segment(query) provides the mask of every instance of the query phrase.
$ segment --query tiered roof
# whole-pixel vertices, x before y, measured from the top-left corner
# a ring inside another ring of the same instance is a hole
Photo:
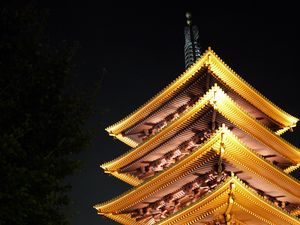
[[[281,195],[283,192],[287,201],[288,200],[300,204],[300,191],[299,193],[300,184],[296,179],[285,173],[279,168],[269,162],[243,143],[227,128],[223,126],[217,130],[213,136],[189,156],[178,162],[172,167],[136,187],[113,200],[109,202],[95,206],[100,211],[98,212],[104,213],[112,211],[116,212],[120,212],[131,206],[143,201],[163,189],[165,189],[177,182],[181,184],[183,183],[182,179],[190,176],[194,176],[193,173],[197,171],[214,159],[220,154],[221,141],[223,141],[224,147],[224,151],[222,154],[222,159],[227,161],[228,165],[234,165],[237,171],[243,170],[242,178],[252,177],[250,183],[258,189],[264,189],[276,195]]]
[[[161,92],[129,116],[106,129],[110,134],[134,148],[116,159],[100,166],[107,172],[136,187],[110,201],[95,206],[99,214],[103,215],[123,224],[213,224],[217,221],[221,224],[300,224],[299,220],[296,216],[300,214],[300,182],[288,174],[300,167],[300,153],[299,149],[281,138],[280,134],[295,126],[298,119],[288,114],[272,103],[234,72],[209,48],[194,65]],[[144,166],[152,163],[160,163],[160,169],[147,174]],[[159,127],[153,132],[147,133],[145,127],[149,125]],[[187,152],[183,150],[182,144],[189,147]],[[135,134],[143,132],[144,139]]]
[[[263,198],[253,191],[246,185],[236,177],[234,175],[208,195],[204,197],[197,202],[172,216],[157,224],[163,225],[180,224],[210,224],[210,222],[216,220],[227,222],[231,222],[231,224],[258,224],[262,225],[267,224],[299,224],[300,222],[298,218],[291,216],[286,212],[275,206],[269,201]],[[220,215],[225,215],[225,218],[221,218],[219,219]]]
[[[184,209],[156,224],[162,225],[183,224],[213,224],[212,221],[229,221],[233,224],[261,224],[259,225],[268,224],[291,224],[295,225],[299,224],[299,219],[293,216],[276,206],[271,202],[263,198],[255,192],[253,191],[244,183],[240,179],[233,175],[221,184],[214,191],[207,194],[197,201]],[[119,215],[108,214],[106,216],[120,223],[128,225],[133,225],[146,224],[143,222],[137,222],[125,214],[117,214]],[[228,215],[224,217],[219,215]]]
[[[242,109],[233,101],[230,98],[227,94],[223,92],[221,88],[215,85],[197,102],[194,105],[191,109],[175,121],[170,124],[161,131],[136,147],[130,151],[122,155],[116,159],[101,166],[106,172],[111,173],[115,176],[131,184],[135,185],[143,182],[133,177],[129,174],[125,174],[121,173],[121,177],[119,170],[123,167],[137,160],[146,154],[162,142],[178,132],[179,128],[191,120],[208,105],[212,107],[241,130],[250,136],[248,138],[252,137],[256,139],[251,142],[257,142],[256,145],[260,144],[260,148],[268,149],[265,153],[275,153],[290,161],[293,165],[295,170],[300,162],[300,153],[299,149],[289,143],[266,127],[259,123]],[[214,102],[214,98],[216,98],[217,102]]]
[[[296,126],[298,119],[290,115],[271,102],[231,69],[231,68],[224,63],[210,47],[195,63],[193,66],[188,69],[180,76],[164,89],[142,106],[122,120],[106,128],[107,132],[132,147],[136,147],[139,143],[135,140],[129,138],[121,133],[130,128],[162,106],[163,106],[182,90],[183,87],[200,72],[207,67],[211,71],[212,76],[223,83],[229,88],[231,89],[252,105],[263,112],[265,114],[272,120],[276,122],[281,129],[277,131],[278,135],[289,129]]]

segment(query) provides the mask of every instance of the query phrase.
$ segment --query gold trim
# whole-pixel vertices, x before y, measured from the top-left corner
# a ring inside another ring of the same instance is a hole
[[[299,119],[290,115],[281,109],[264,96],[259,92],[251,85],[236,73],[225,63],[223,61],[213,50],[210,51],[213,56],[211,60],[210,68],[215,74],[217,76],[223,81],[230,87],[242,96],[246,96],[244,98],[257,108],[273,119],[286,127],[291,127],[295,126]]]
[[[188,224],[193,221],[199,221],[212,213],[214,209],[220,211],[221,208],[220,214],[224,214],[228,206],[228,196],[230,192],[230,183],[232,182],[232,178],[229,178],[210,193],[207,193],[203,196],[196,202],[172,215],[164,220],[161,221],[157,224],[160,225],[184,224]],[[197,216],[193,218],[191,217],[194,212]],[[209,213],[205,213],[208,211]]]
[[[204,66],[207,59],[209,50],[207,50],[197,61],[194,65],[189,68],[180,76],[171,83],[168,86],[153,97],[143,105],[136,110],[120,121],[106,128],[105,130],[110,133],[118,134],[126,128],[131,126],[146,115],[151,111],[161,104],[167,99],[177,90],[185,84]]]
[[[300,208],[297,208],[291,212],[291,215],[295,216],[299,216],[300,214]]]
[[[127,145],[133,148],[139,145],[138,144],[138,143],[131,139],[127,137],[125,137],[121,134],[119,134],[114,137],[118,139]]]
[[[213,87],[188,111],[184,113],[176,120],[166,126],[165,128],[155,135],[151,137],[144,142],[139,145],[135,148],[122,155],[115,159],[109,162],[102,164],[101,166],[104,170],[111,171],[116,171],[120,168],[137,159],[145,154],[150,147],[154,145],[157,141],[163,138],[169,134],[171,132],[172,132],[175,127],[182,126],[182,124],[186,123],[191,120],[194,115],[199,111],[207,105],[212,97],[215,88]]]
[[[217,87],[220,93],[219,96],[219,100],[216,104],[220,113],[230,121],[262,143],[274,150],[295,164],[300,162],[300,152],[298,148],[289,143],[281,137],[275,134],[267,127],[259,123],[254,119],[250,116],[241,108],[226,94],[225,94],[221,88]]]
[[[143,224],[139,222],[137,222],[128,215],[124,214],[111,214],[113,213],[103,214],[99,213],[99,214],[111,219],[121,224],[126,225],[146,225],[144,224]]]
[[[189,120],[199,112],[207,105],[212,104],[211,100],[217,91],[218,96],[218,102],[213,103],[217,111],[230,121],[250,135],[262,143],[271,148],[295,164],[300,162],[300,153],[298,148],[289,143],[281,137],[275,134],[268,128],[258,122],[249,115],[232,100],[219,86],[215,84],[192,108],[157,134],[135,148],[112,161],[106,163],[101,166],[105,170],[114,172],[147,153],[147,152],[157,141],[162,139],[170,133],[176,127],[188,122]]]
[[[227,225],[231,225],[232,218],[232,214],[231,213],[234,203],[235,199],[234,195],[235,189],[235,183],[233,182],[231,183],[230,184],[230,193],[228,195],[228,203],[227,203],[228,205],[226,210],[224,214],[225,216],[225,220]]]
[[[233,221],[234,221],[236,225],[248,225],[245,223],[241,222],[241,221],[234,218],[233,217]]]
[[[265,159],[255,151],[251,149],[247,146],[241,141],[229,130],[225,127],[226,137],[225,142],[226,150],[224,154],[224,158],[240,169],[244,169],[254,174],[262,179],[268,183],[276,187],[276,189],[289,193],[296,197],[300,199],[300,192],[297,190],[300,190],[300,182],[290,175],[286,173],[278,167],[273,164]],[[276,182],[274,181],[274,177],[276,177]]]
[[[96,205],[95,208],[101,212],[120,212],[138,203],[151,196],[155,193],[163,189],[199,168],[211,158],[219,153],[219,148],[221,141],[222,132],[226,134],[224,141],[227,150],[224,153],[224,158],[238,167],[246,170],[278,189],[290,194],[300,199],[300,183],[294,178],[269,162],[243,144],[230,130],[223,126],[217,130],[215,134],[202,146],[197,149],[190,155],[175,164],[171,167],[149,180],[143,183],[120,196],[108,202]],[[274,177],[278,178],[278,182],[274,182]],[[213,151],[214,153],[207,154]]]
[[[297,164],[293,166],[287,167],[289,168],[284,169],[284,172],[289,174],[296,170],[300,167],[300,163]]]
[[[133,186],[137,186],[143,182],[143,180],[141,180],[138,178],[127,173],[119,173],[116,171],[112,172],[109,172],[110,174],[123,181]]]
[[[156,176],[133,188],[119,196],[107,202],[93,206],[99,211],[102,212],[121,211],[132,206],[140,202],[162,189],[172,184],[190,173],[191,170],[199,167],[203,165],[208,161],[215,155],[218,153],[212,150],[212,148],[216,150],[220,143],[220,129],[206,142],[196,151],[191,155],[181,160],[166,170],[156,175]],[[209,152],[213,152],[214,155],[210,154],[205,154]]]
[[[275,134],[280,136],[281,135],[290,129],[290,127],[285,127],[275,132]]]
[[[161,104],[181,87],[199,71],[203,66],[208,66],[216,77],[220,79],[232,89],[257,108],[261,110],[271,118],[281,124],[282,124],[283,128],[296,126],[299,119],[292,116],[278,107],[260,93],[236,73],[218,57],[216,53],[209,48],[193,65],[164,89],[143,105],[132,113],[120,121],[106,128],[106,131],[115,135],[119,134],[125,129],[131,126],[146,115],[150,111],[151,111]],[[117,136],[118,139],[121,136]]]
[[[235,199],[232,206],[236,209],[242,210],[262,221],[268,224],[286,224],[299,225],[300,221],[295,217],[289,214],[278,207],[277,207],[271,202],[263,198],[256,193],[251,190],[241,181],[237,177],[233,177],[223,184],[222,187],[213,192],[208,196],[185,208],[181,211],[158,223],[158,225],[186,224],[191,224],[195,221],[199,221],[203,219],[207,215],[203,215],[200,210],[204,208],[208,201],[211,208],[218,207],[223,204],[228,205],[226,198],[223,198],[221,202],[213,202],[217,200],[215,199],[220,199],[224,194],[230,192],[230,186],[233,182],[235,185]]]

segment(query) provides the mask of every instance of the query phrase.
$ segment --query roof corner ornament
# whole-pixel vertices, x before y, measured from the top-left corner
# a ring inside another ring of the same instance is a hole
[[[225,153],[225,148],[224,137],[225,133],[223,132],[222,131],[221,136],[220,149],[219,153],[218,168],[218,173],[220,174],[224,169],[223,164],[222,166],[223,162],[222,161],[224,153]]]
[[[226,225],[232,225],[232,209],[235,199],[234,197],[235,187],[235,183],[231,182],[233,183],[230,183],[230,191],[229,195],[227,208],[225,214],[224,214]]]

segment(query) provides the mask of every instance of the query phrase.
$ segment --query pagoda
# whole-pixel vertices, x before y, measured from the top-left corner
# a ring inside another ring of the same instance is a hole
[[[122,120],[105,129],[109,134],[130,146],[130,150],[114,160],[101,165],[105,172],[110,174],[133,186],[130,190],[109,201],[93,206],[99,214],[126,225],[150,225],[154,224],[165,225],[179,224],[185,225],[190,224],[249,225],[300,225],[300,182],[290,174],[300,166],[300,154],[299,149],[282,138],[281,134],[294,128],[299,120],[275,105],[226,65],[210,47],[202,53],[198,39],[198,29],[191,21],[191,15],[187,13],[187,24],[185,28],[185,55],[186,71],[146,103]]]

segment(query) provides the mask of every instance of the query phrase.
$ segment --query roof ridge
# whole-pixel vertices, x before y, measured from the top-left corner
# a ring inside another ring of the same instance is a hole
[[[137,186],[131,188],[125,192],[118,196],[117,196],[110,200],[94,206],[94,208],[98,208],[104,205],[111,203],[116,200],[127,195],[131,192],[137,189],[145,186],[149,184],[155,185],[153,184],[154,179],[156,183],[165,178],[164,174],[170,172],[171,170],[173,175],[176,172],[172,170],[172,169],[180,164],[182,164],[180,168],[177,168],[178,171],[181,167],[185,167],[186,162],[188,158],[192,156],[194,157],[196,156],[192,154],[190,155],[189,155],[183,159],[177,162],[166,170],[163,171],[155,176],[150,178]],[[217,137],[221,135],[221,129],[218,129],[216,133],[213,135],[211,137],[206,143],[206,144],[201,146],[201,148],[204,148],[202,153],[205,153],[211,151],[211,150],[210,146],[214,145],[219,139],[219,137]],[[166,184],[163,185],[163,189],[166,186],[175,182],[181,178],[186,175],[182,175],[178,177],[177,178],[177,179],[170,181],[168,185]],[[201,165],[207,161],[209,159],[203,159],[204,161]],[[161,189],[157,188],[155,192]],[[199,147],[196,149],[200,149],[200,145]],[[188,160],[188,162],[192,162],[190,161]],[[196,157],[199,158],[199,157],[200,156]]]
[[[212,68],[217,65],[219,71],[223,71],[223,73],[232,74],[231,76],[241,81],[243,85],[247,86],[252,92],[264,101],[269,104],[271,111],[281,114],[283,116],[282,119],[287,121],[291,127],[295,126],[299,119],[291,115],[279,107],[257,90],[249,83],[235,72],[209,47],[196,62],[179,76],[175,79],[166,87],[159,92],[123,119],[113,124],[106,128],[106,129],[111,135],[115,136],[114,131],[112,131],[114,127],[119,130],[124,128],[121,124],[137,113],[148,105],[150,108],[157,108],[157,106],[149,106],[149,104],[155,100],[159,102],[164,102],[163,98],[167,98],[177,91],[183,85],[187,82],[204,66],[209,66]],[[181,79],[185,82],[181,82],[176,88],[175,86],[172,91],[172,87]],[[276,121],[274,117],[270,116],[269,113],[263,112],[271,118]],[[130,123],[134,123],[136,119],[133,118]],[[145,112],[140,112],[142,116]],[[167,90],[171,90],[168,94]],[[237,92],[234,88],[233,91]],[[165,96],[161,96],[164,93]],[[239,96],[241,94],[238,92]],[[160,96],[159,99],[156,98]],[[250,102],[252,105],[254,104]],[[285,126],[285,124],[281,124]],[[116,127],[121,126],[118,128]]]
[[[194,66],[202,61],[204,61],[205,56],[208,54],[209,50],[206,50],[197,61],[192,64],[192,66],[191,66],[175,79],[168,85],[156,94],[143,104],[141,106],[137,108],[131,113],[127,116],[121,120],[105,128],[105,130],[109,132],[112,127],[116,126],[125,121],[136,113],[141,109],[147,105],[157,97],[159,96],[173,85],[179,80],[183,78],[185,74],[191,73],[193,70],[195,74],[197,72],[201,69],[199,68],[194,68],[196,67]],[[173,91],[174,93],[177,89]],[[189,79],[185,81],[187,82]],[[181,86],[183,84],[182,82]]]
[[[282,109],[265,96],[255,88],[248,82],[242,77],[235,72],[231,67],[222,60],[214,50],[210,49],[210,53],[212,53],[215,58],[220,62],[221,62],[221,66],[222,65],[231,73],[239,79],[241,80],[253,91],[263,99],[265,100],[277,110],[280,111],[287,116],[294,117],[296,124],[299,119],[291,115]]]
[[[209,95],[211,95],[214,89],[213,87],[205,93],[189,110],[180,115],[180,117],[170,123],[165,127],[153,136],[152,136],[144,142],[143,142],[134,148],[131,149],[119,156],[115,159],[105,163],[100,166],[105,169],[108,165],[122,158],[126,155],[130,154],[130,152],[132,152],[137,149],[139,149],[151,142],[154,140],[152,139],[159,137],[158,135],[165,132],[166,135],[167,133],[171,131],[166,130],[171,127],[179,121],[186,115],[188,115],[193,110],[195,110],[196,105],[201,105],[201,109],[206,106],[209,102],[208,97],[209,99]]]

